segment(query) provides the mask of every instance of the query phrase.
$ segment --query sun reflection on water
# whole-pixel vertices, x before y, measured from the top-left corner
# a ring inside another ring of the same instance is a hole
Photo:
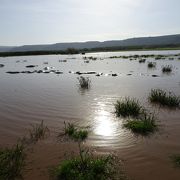
[[[108,137],[113,136],[115,135],[116,127],[117,129],[116,125],[118,125],[113,121],[112,117],[112,113],[106,110],[106,105],[101,102],[99,102],[97,103],[99,107],[97,111],[95,111],[95,119],[94,117],[95,124],[94,133],[100,136]]]
[[[130,135],[129,131],[125,131],[122,125],[123,123],[122,119],[116,117],[113,113],[114,108],[113,104],[114,100],[112,98],[108,98],[102,97],[104,98],[97,98],[93,103],[93,110],[91,118],[93,118],[92,124],[93,130],[93,132],[91,138],[93,145],[99,147],[103,147],[118,148],[129,147],[132,145],[132,141],[134,141],[131,134]]]
[[[113,136],[113,132],[114,132],[113,130],[114,128],[109,116],[109,113],[103,110],[99,111],[97,116],[95,117],[96,125],[95,132],[97,135],[106,136]]]

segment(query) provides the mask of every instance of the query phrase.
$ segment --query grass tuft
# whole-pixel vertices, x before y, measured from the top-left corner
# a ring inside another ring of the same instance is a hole
[[[156,67],[156,63],[154,62],[148,62],[148,68],[155,68]]]
[[[130,116],[135,117],[139,116],[142,113],[143,109],[141,105],[140,105],[138,100],[129,98],[130,97],[126,97],[124,100],[118,101],[115,103],[115,112],[118,117],[121,116],[126,117]]]
[[[124,125],[127,129],[129,129],[134,133],[144,135],[149,135],[149,134],[154,132],[157,128],[157,124],[156,126],[154,115],[148,114],[150,115],[146,114],[142,114],[144,115],[139,119],[128,120]]]
[[[67,125],[64,121],[65,126],[64,131],[64,135],[65,135],[72,139],[76,141],[84,141],[88,136],[88,131],[81,128],[76,127],[74,124],[68,123]]]
[[[172,72],[172,66],[168,65],[162,67],[162,72],[164,73],[168,73]]]
[[[102,179],[100,180],[112,179],[113,172],[114,170],[112,164],[113,164],[111,156],[106,157],[102,157],[94,158],[93,157],[89,155],[90,156],[86,156],[86,157],[83,162],[82,162],[80,158],[75,158],[68,160],[67,160],[62,163],[55,169],[55,173],[58,180],[95,180]]]
[[[159,89],[152,89],[150,93],[149,98],[150,102],[155,103],[157,103],[163,106],[174,107],[179,107],[180,105],[180,97],[173,94],[171,92],[167,93],[166,91]]]
[[[24,148],[22,144],[18,144],[12,148],[0,149],[0,179],[5,180],[13,180],[17,178],[22,178],[22,175],[21,175],[23,167],[24,167],[25,163],[25,157]]]
[[[43,139],[44,139],[46,135],[49,131],[48,127],[44,125],[44,123],[42,120],[40,124],[38,124],[32,125],[32,129],[29,130],[29,134],[30,138],[29,136],[29,141],[32,142],[36,143],[38,140]]]
[[[90,87],[91,82],[89,78],[87,77],[80,76],[78,79],[79,80],[79,84],[80,88],[85,89],[89,89]]]

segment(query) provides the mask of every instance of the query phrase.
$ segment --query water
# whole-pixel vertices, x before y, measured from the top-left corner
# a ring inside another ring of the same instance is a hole
[[[180,152],[180,114],[179,110],[173,111],[159,109],[149,104],[147,98],[149,93],[152,88],[162,88],[169,91],[173,91],[175,94],[180,95],[180,61],[177,56],[172,60],[154,60],[154,58],[148,58],[145,63],[140,63],[136,60],[131,61],[128,59],[109,59],[110,56],[130,55],[139,54],[179,54],[180,51],[135,51],[133,52],[121,52],[91,53],[84,55],[60,55],[38,56],[10,57],[0,58],[0,63],[5,65],[0,71],[0,134],[1,138],[0,142],[0,146],[4,146],[13,144],[20,137],[25,134],[30,124],[39,123],[42,119],[55,134],[63,127],[64,121],[69,122],[73,122],[79,125],[91,127],[90,134],[87,144],[91,147],[96,148],[97,151],[115,152],[127,161],[126,165],[128,174],[135,179],[157,179],[161,176],[161,179],[180,179],[180,172],[174,169],[169,159],[170,154]],[[135,97],[147,108],[157,114],[160,129],[158,133],[149,138],[145,138],[136,137],[130,132],[122,127],[123,119],[117,118],[114,114],[114,103],[119,99],[126,96]],[[104,75],[98,77],[94,75],[83,75],[91,78],[91,88],[86,91],[80,90],[78,86],[77,74],[68,72],[84,71],[95,71]],[[63,74],[57,75],[53,73],[45,74],[39,74],[35,73],[31,74],[7,74],[6,71],[40,70],[47,66],[63,72]],[[162,65],[173,65],[173,72],[169,75],[161,73]],[[157,63],[156,69],[151,70],[147,68],[147,61],[152,61]],[[90,56],[97,57],[97,60],[84,63],[83,56]],[[54,143],[52,139],[45,143],[47,148]],[[25,66],[33,64],[38,66],[28,70]],[[112,77],[107,74],[117,73],[118,77]],[[52,155],[52,164],[57,157]],[[59,60],[67,60],[67,62],[59,62]],[[151,77],[155,74],[160,77]],[[43,63],[48,61],[48,65]],[[48,161],[43,163],[48,165]],[[40,166],[43,162],[38,162]],[[145,169],[143,173],[139,171]],[[39,173],[34,172],[35,176]],[[42,179],[46,178],[42,176]]]

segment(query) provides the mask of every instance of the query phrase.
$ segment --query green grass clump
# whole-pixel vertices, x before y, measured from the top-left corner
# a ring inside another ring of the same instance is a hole
[[[154,132],[157,128],[157,124],[156,126],[154,115],[149,115],[145,114],[139,119],[128,120],[124,125],[127,129],[129,129],[133,132],[137,134],[145,135],[149,135],[149,134]]]
[[[156,67],[156,63],[154,62],[148,62],[148,68],[155,68]]]
[[[172,72],[172,66],[168,65],[162,67],[162,72],[164,73],[168,73]]]
[[[24,167],[25,163],[25,157],[24,148],[22,144],[18,144],[12,148],[0,149],[0,179],[5,180],[14,180],[18,178],[22,178],[22,175],[21,175],[23,167]]]
[[[52,177],[55,177],[55,179],[60,180],[98,180],[119,179],[125,179],[123,173],[122,174],[119,168],[118,170],[118,178],[114,177],[117,176],[117,171],[115,162],[115,158],[112,156],[108,156],[98,157],[93,155],[88,149],[83,146],[82,142],[88,138],[88,131],[82,127],[78,127],[73,124],[69,123],[67,125],[64,121],[65,127],[63,131],[63,133],[59,136],[64,136],[69,138],[71,139],[78,144],[78,148],[79,152],[77,157],[72,157],[64,161],[59,165],[51,171]]]
[[[64,135],[66,135],[70,138],[76,141],[84,141],[88,136],[88,131],[81,128],[77,128],[74,124],[68,123],[67,125],[65,122]]]
[[[80,76],[78,79],[79,81],[79,87],[83,89],[89,89],[90,87],[91,82],[89,78],[87,77]]]
[[[170,157],[175,166],[176,167],[180,168],[180,154],[175,154],[177,155],[173,155]]]
[[[118,101],[115,103],[115,113],[118,117],[121,116],[125,117],[129,116],[136,117],[140,115],[142,113],[143,109],[141,105],[140,105],[138,100],[129,98],[130,97],[126,97],[124,100]]]
[[[180,105],[180,97],[177,96],[171,93],[172,92],[167,93],[166,91],[159,89],[152,89],[150,93],[149,98],[150,102],[155,103],[157,103],[163,106],[174,107],[179,107]]]
[[[68,160],[66,160],[59,165],[55,170],[55,173],[58,180],[101,180],[112,179],[113,172],[112,159],[110,156],[106,157],[102,157],[94,158],[91,156],[86,156],[86,157],[82,163],[82,160],[79,158],[75,158]]]

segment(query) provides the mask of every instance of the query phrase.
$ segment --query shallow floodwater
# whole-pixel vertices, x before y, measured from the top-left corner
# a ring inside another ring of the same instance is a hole
[[[125,168],[130,178],[137,180],[162,180],[180,180],[180,170],[173,167],[171,162],[169,156],[175,153],[180,153],[180,110],[175,110],[161,109],[156,106],[152,106],[147,99],[149,93],[152,88],[161,88],[175,93],[180,96],[180,63],[179,56],[174,56],[174,60],[167,58],[164,60],[156,60],[153,58],[146,58],[146,63],[139,63],[138,60],[133,60],[120,58],[110,59],[109,57],[114,56],[142,54],[154,54],[169,55],[180,54],[180,51],[133,51],[129,52],[115,52],[91,53],[84,55],[59,55],[37,56],[10,57],[0,58],[0,63],[5,65],[0,71],[0,147],[14,144],[18,138],[25,134],[30,124],[39,123],[42,119],[46,123],[54,135],[64,126],[64,121],[71,122],[84,126],[90,126],[90,134],[87,145],[93,148],[98,152],[114,152],[125,161]],[[116,117],[114,113],[114,104],[117,100],[127,96],[137,98],[143,105],[151,111],[156,113],[158,119],[159,131],[150,137],[146,138],[138,137],[122,127],[123,119]],[[51,138],[38,148],[35,157],[39,158],[38,167],[43,166],[43,172],[50,165],[57,164],[54,159],[58,157],[63,157],[64,151],[68,151],[67,144],[59,145],[61,153],[56,153],[59,151],[55,139]],[[100,77],[94,74],[82,75],[91,78],[91,89],[83,91],[79,89],[78,80],[79,75],[75,74],[78,71],[83,72],[92,71],[103,73]],[[5,73],[8,71],[43,70],[47,66],[64,72],[58,75],[53,73],[11,74]],[[37,170],[29,171],[29,176],[25,179],[47,179],[43,175],[39,175]],[[173,65],[173,72],[170,74],[162,74],[161,69],[163,65]],[[156,62],[156,69],[150,69],[147,68],[147,61]],[[89,56],[97,57],[97,60],[89,60],[89,64],[82,59]],[[37,67],[27,69],[26,65],[37,65]],[[43,152],[45,158],[47,152],[49,157],[45,162],[43,157]],[[117,73],[116,77],[111,76],[112,73]],[[48,151],[44,152],[42,147],[45,147]],[[159,77],[151,77],[156,74]],[[62,63],[61,60],[68,60]],[[31,165],[36,167],[37,164]]]

